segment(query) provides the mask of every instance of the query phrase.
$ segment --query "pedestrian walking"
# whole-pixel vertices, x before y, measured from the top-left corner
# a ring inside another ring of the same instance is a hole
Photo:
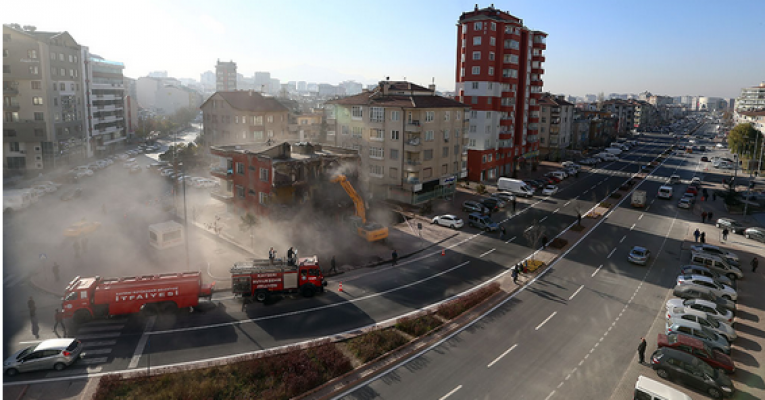
[[[722,232],[722,236],[724,241],[727,241],[727,239],[729,232],[727,228],[724,228]]]
[[[335,273],[337,272],[336,267],[336,260],[334,255],[333,255],[330,262],[331,267],[330,272]]]
[[[695,243],[699,241],[700,233],[699,229],[697,228],[694,232]]]
[[[546,249],[547,244],[548,240],[547,236],[543,236],[542,239],[542,248],[545,249]]]
[[[705,232],[701,232],[700,237],[700,241],[703,245],[705,242]]]
[[[58,334],[57,329],[60,324],[63,328],[63,336],[67,338],[66,326],[63,321],[63,310],[56,309],[54,313],[55,324],[54,325],[53,332],[57,334]]]
[[[713,222],[713,212],[711,211],[709,211],[707,217],[707,221],[711,223]]]
[[[753,273],[757,271],[756,270],[758,266],[758,258],[756,257],[755,256],[751,262],[752,270]]]
[[[35,338],[39,339],[39,326],[38,321],[36,317],[32,317],[31,320],[32,327],[31,325],[32,332],[35,337]]]
[[[515,267],[515,269],[518,274],[522,273],[523,269],[522,265],[520,264],[522,263],[518,263]]]
[[[702,223],[706,222],[706,220],[708,213],[705,211],[703,211],[701,215],[702,217]]]
[[[394,249],[391,256],[392,258],[392,266],[396,266],[397,265],[398,255],[397,251]]]
[[[645,364],[645,353],[647,345],[645,338],[641,337],[641,341],[638,347],[639,363],[641,364]]]
[[[28,310],[29,308],[30,317],[33,318],[36,316],[36,305],[34,300],[32,296],[30,296],[28,302]]]
[[[512,199],[512,210],[514,214],[516,211],[516,199],[514,196]]]
[[[512,278],[514,283],[517,284],[518,273],[517,269],[513,269],[513,271],[511,273]]]
[[[268,257],[271,264],[273,264],[275,259],[276,253],[276,252],[272,246],[269,250]]]
[[[55,262],[54,261],[52,268],[52,274],[53,272],[55,282],[59,282],[60,281],[60,277],[59,272],[60,274],[60,269],[59,265]]]
[[[503,239],[506,232],[505,227],[503,226],[501,226],[499,231],[500,233],[500,235],[499,236],[501,240]]]

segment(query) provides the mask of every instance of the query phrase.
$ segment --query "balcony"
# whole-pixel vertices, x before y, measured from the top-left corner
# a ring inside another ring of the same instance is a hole
[[[4,105],[3,109],[6,111],[18,111],[20,110],[20,106],[18,102],[11,102],[10,104],[6,103]]]
[[[405,141],[404,144],[404,151],[413,152],[420,152],[421,150],[421,142],[419,137],[415,137]]]
[[[6,95],[17,95],[19,94],[18,87],[18,82],[4,82],[3,90],[3,94]]]
[[[405,160],[403,170],[409,172],[419,172],[421,169],[421,163],[417,160]]]
[[[217,190],[210,193],[211,197],[217,200],[225,202],[231,202],[233,199],[233,194],[232,192],[228,192],[221,190]]]
[[[540,68],[531,68],[531,73],[534,74],[543,75],[544,73],[544,69]]]
[[[211,175],[225,180],[231,180],[233,175],[233,168],[213,167],[210,171]]]
[[[406,123],[405,131],[409,132],[420,132],[422,131],[422,127],[419,120],[411,120]]]

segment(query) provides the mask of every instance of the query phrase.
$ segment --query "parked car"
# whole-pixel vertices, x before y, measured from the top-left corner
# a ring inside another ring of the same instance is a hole
[[[433,224],[436,224],[454,229],[458,229],[463,228],[464,224],[463,220],[453,215],[447,215],[443,215],[434,217],[432,221]]]
[[[726,259],[731,265],[738,266],[740,265],[739,258],[736,254],[723,249],[717,246],[709,244],[698,244],[690,246],[692,252],[697,252],[710,254],[719,256]]]
[[[707,328],[724,337],[728,342],[732,342],[737,339],[737,335],[733,328],[729,324],[722,322],[710,316],[704,312],[687,307],[676,307],[668,310],[666,319],[671,320],[680,319],[698,323],[700,325]]]
[[[733,326],[735,322],[735,318],[732,311],[711,301],[702,299],[686,299],[674,298],[667,301],[666,308],[668,310],[679,307],[684,307],[689,308],[706,313],[709,316],[727,324]]]
[[[499,225],[495,222],[488,216],[476,213],[472,213],[468,215],[468,225],[486,231],[486,232],[495,231],[499,229]]]
[[[693,203],[691,199],[687,197],[684,197],[679,200],[677,204],[678,208],[688,209],[692,208]]]
[[[563,178],[561,177],[562,175],[557,176],[551,175],[552,173],[553,172],[546,174],[545,175],[545,179],[546,177],[549,182],[551,179],[552,183],[556,184],[561,182]]]
[[[719,218],[716,222],[715,226],[721,229],[727,228],[731,232],[738,234],[744,234],[746,227],[741,224],[737,221],[730,218]]]
[[[734,373],[736,368],[731,357],[719,351],[714,351],[701,340],[685,335],[673,335],[657,334],[657,346],[661,348],[665,347],[684,352],[700,359],[713,368],[723,369],[727,373]]]
[[[25,348],[14,353],[4,361],[4,373],[9,376],[14,376],[21,372],[25,372],[37,370],[50,369],[60,371],[74,363],[80,356],[83,349],[83,345],[79,340],[71,338],[64,338],[62,339],[49,339]]]
[[[669,335],[682,334],[690,336],[701,340],[712,348],[729,355],[730,353],[730,343],[723,337],[697,323],[684,320],[673,320],[665,322],[665,334]]]
[[[710,301],[721,307],[730,311],[735,315],[735,311],[736,307],[733,301],[720,297],[711,292],[709,289],[692,285],[676,285],[673,290],[673,296],[675,296],[684,299],[700,299]]]
[[[721,371],[713,368],[698,358],[681,351],[664,347],[660,347],[651,356],[651,366],[661,378],[680,382],[684,385],[698,389],[706,393],[714,399],[720,399],[724,397],[731,397],[735,391],[732,381]]]
[[[686,193],[690,193],[697,197],[698,194],[698,189],[694,186],[690,186],[686,189]]]
[[[745,238],[765,243],[765,228],[757,227],[750,227],[745,230],[743,234]]]
[[[491,194],[491,197],[499,199],[505,202],[505,203],[514,201],[516,197],[512,194],[508,192],[498,191],[500,192],[495,192]]]
[[[489,212],[488,208],[482,204],[476,201],[469,200],[464,202],[463,201],[462,210],[466,212],[474,212],[482,214],[485,214]]]
[[[642,265],[646,265],[650,256],[650,251],[643,247],[637,246],[633,246],[633,247],[628,255],[628,260],[635,264]]]
[[[680,274],[693,274],[708,277],[712,279],[721,284],[729,286],[735,289],[736,287],[736,280],[733,280],[726,276],[716,271],[705,266],[699,265],[686,265],[680,268]]]
[[[737,301],[737,292],[731,287],[715,282],[713,278],[699,275],[685,274],[677,276],[677,285],[695,285],[705,287],[711,290],[716,295],[733,301]]]
[[[700,161],[703,162],[709,162],[709,158],[705,156],[704,156],[702,157],[701,157]]]
[[[498,198],[494,197],[490,197],[482,200],[481,203],[494,212],[498,211],[500,209],[504,208],[507,204],[502,200]]]
[[[547,185],[543,188],[542,193],[542,195],[547,196],[551,196],[557,193],[558,189],[558,187],[554,185]]]

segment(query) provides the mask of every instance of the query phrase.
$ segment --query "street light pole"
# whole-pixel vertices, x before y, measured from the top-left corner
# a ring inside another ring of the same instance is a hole
[[[183,198],[184,220],[184,227],[186,234],[186,241],[185,239],[186,247],[186,270],[189,270],[189,242],[190,238],[188,226],[186,194],[185,163],[182,167],[183,181],[182,179],[183,191]]]

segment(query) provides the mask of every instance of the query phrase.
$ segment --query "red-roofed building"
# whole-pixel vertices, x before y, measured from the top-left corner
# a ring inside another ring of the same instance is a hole
[[[511,176],[515,167],[538,162],[539,148],[538,140],[543,68],[546,33],[527,29],[521,19],[492,7],[480,9],[476,6],[473,11],[464,13],[460,16],[458,26],[456,84],[457,99],[471,108],[470,124],[468,136],[468,178],[475,181],[493,181],[502,176]]]

